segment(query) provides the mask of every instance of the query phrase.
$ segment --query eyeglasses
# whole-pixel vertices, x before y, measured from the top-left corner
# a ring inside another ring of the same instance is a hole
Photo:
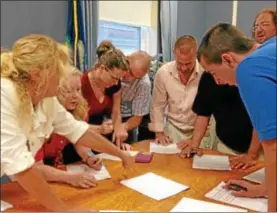
[[[263,29],[264,29],[270,26],[271,24],[267,22],[263,22],[260,24],[255,24],[253,28],[252,27],[252,32],[255,32],[258,28],[259,27]]]
[[[116,77],[118,76],[113,75],[111,70],[106,67],[106,70],[109,74],[111,78],[117,81],[121,80],[121,78]]]

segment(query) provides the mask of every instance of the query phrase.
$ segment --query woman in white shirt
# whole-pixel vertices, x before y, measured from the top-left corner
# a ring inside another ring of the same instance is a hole
[[[4,173],[7,175],[13,175],[22,187],[48,209],[54,211],[91,211],[77,207],[70,207],[66,204],[54,194],[41,174],[34,165],[34,156],[52,132],[65,136],[74,144],[78,143],[100,152],[104,152],[121,158],[124,167],[128,167],[132,164],[133,158],[123,152],[99,134],[89,129],[86,122],[75,120],[72,115],[65,110],[60,104],[56,98],[60,78],[65,75],[70,63],[68,49],[47,36],[39,35],[30,35],[21,38],[15,42],[11,52],[1,52],[1,177]]]

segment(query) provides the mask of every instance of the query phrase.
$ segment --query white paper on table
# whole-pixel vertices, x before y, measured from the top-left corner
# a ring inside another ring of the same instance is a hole
[[[181,152],[180,148],[179,150],[176,143],[174,143],[164,146],[163,145],[152,142],[150,144],[150,152],[164,154],[176,154]]]
[[[201,155],[203,156],[194,155],[193,160],[193,166],[191,166],[195,169],[199,169],[214,170],[230,171],[231,169],[230,165],[229,158],[228,156],[210,155]]]
[[[267,198],[252,198],[240,197],[236,197],[231,194],[232,192],[232,190],[228,190],[223,188],[223,187],[225,184],[226,183],[222,182],[212,190],[205,195],[205,197],[219,201],[230,204],[234,205],[253,210],[260,212],[267,212],[268,200]]]
[[[177,204],[170,212],[247,212],[247,210],[224,205],[220,204],[213,203],[200,200],[193,199],[184,197],[184,198],[181,199]]]
[[[174,195],[189,188],[189,187],[176,182],[163,177],[157,175],[153,173],[150,172],[143,175],[133,178],[121,181],[120,183],[147,196],[156,200],[161,200]]]
[[[265,169],[263,168],[261,169],[256,171],[248,175],[243,177],[243,179],[245,179],[256,183],[260,183],[260,184],[264,182],[265,178]]]
[[[75,165],[68,165],[66,166],[67,170],[67,172],[71,174],[75,174],[83,172],[87,172],[91,174],[95,177],[96,180],[102,180],[111,178],[111,176],[110,174],[104,165],[102,167],[100,171],[97,171],[85,164],[77,164]]]
[[[101,154],[96,155],[102,159],[104,159],[116,161],[121,161],[121,159],[115,156],[105,153],[101,153]],[[128,151],[129,154],[133,157],[137,155],[138,153],[138,151]]]
[[[100,210],[100,212],[137,212],[135,211],[128,211],[114,210]]]
[[[1,201],[1,212],[6,210],[10,208],[13,208],[13,205],[9,203],[2,200]]]

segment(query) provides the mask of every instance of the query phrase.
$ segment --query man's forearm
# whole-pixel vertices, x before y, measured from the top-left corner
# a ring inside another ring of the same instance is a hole
[[[148,125],[149,130],[155,132],[164,132],[164,128],[165,116],[164,111],[161,109],[157,109],[153,110],[150,114],[150,118],[151,122]]]
[[[107,153],[118,157],[121,158],[124,156],[124,153],[112,143],[104,137],[96,132],[89,129],[84,133],[84,134],[79,140],[77,143],[91,149],[101,152]]]
[[[248,152],[248,154],[254,157],[254,158],[258,157],[259,151],[261,147],[261,145],[257,134],[255,130],[253,128],[252,138],[250,146]]]
[[[68,209],[66,205],[52,190],[38,169],[34,166],[22,172],[15,175],[15,178],[20,185],[34,198],[36,199],[44,206],[48,209],[52,211],[56,211],[60,212],[65,211],[65,213]]]
[[[39,170],[46,180],[46,181],[51,182],[58,182],[67,183],[68,175],[66,171],[63,171],[47,165],[41,164],[37,164],[35,167]]]
[[[269,202],[268,203],[268,211],[271,212],[276,212],[276,139],[272,140],[270,140],[262,142],[262,146],[264,151],[265,159],[265,176],[266,188],[268,195]]]
[[[142,116],[133,116],[129,118],[125,123],[125,124],[127,131],[133,130],[133,129],[137,128],[140,124],[142,120]]]
[[[193,134],[192,139],[193,141],[195,146],[198,147],[200,146],[201,141],[204,136],[206,131],[209,124],[209,117],[201,116],[197,116],[196,120],[195,121]]]

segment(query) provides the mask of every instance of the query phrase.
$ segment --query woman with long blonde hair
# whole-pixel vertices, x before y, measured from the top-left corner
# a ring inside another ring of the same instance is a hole
[[[59,79],[67,72],[70,62],[68,49],[47,36],[41,35],[28,35],[17,40],[10,52],[1,52],[1,175],[13,175],[17,181],[28,193],[39,201],[44,206],[49,210],[56,211],[91,211],[74,207],[70,207],[66,204],[54,194],[43,177],[34,164],[34,156],[53,132],[55,132],[68,138],[73,143],[82,145],[86,147],[117,156],[121,158],[124,166],[130,166],[133,160],[129,155],[123,152],[103,137],[89,128],[86,122],[75,120],[71,114],[65,110],[55,97],[58,93]]]
[[[100,170],[102,166],[101,159],[95,156],[90,149],[79,144],[72,145],[68,139],[56,133],[52,133],[49,139],[35,156],[39,170],[42,172],[47,181],[52,182],[60,182],[72,185],[73,186],[81,188],[88,188],[96,186],[96,180],[93,176],[86,172],[81,172],[76,174],[72,174],[65,171],[65,164],[76,162],[81,160],[90,167],[96,170]],[[86,100],[83,97],[81,93],[81,78],[82,74],[76,67],[72,66],[69,70],[69,74],[60,81],[59,92],[57,97],[59,101],[67,111],[71,113],[76,120],[81,120],[88,121],[88,108]],[[100,127],[96,128],[96,126],[89,126],[95,131],[99,131]],[[70,150],[75,153],[69,155],[67,150]]]

